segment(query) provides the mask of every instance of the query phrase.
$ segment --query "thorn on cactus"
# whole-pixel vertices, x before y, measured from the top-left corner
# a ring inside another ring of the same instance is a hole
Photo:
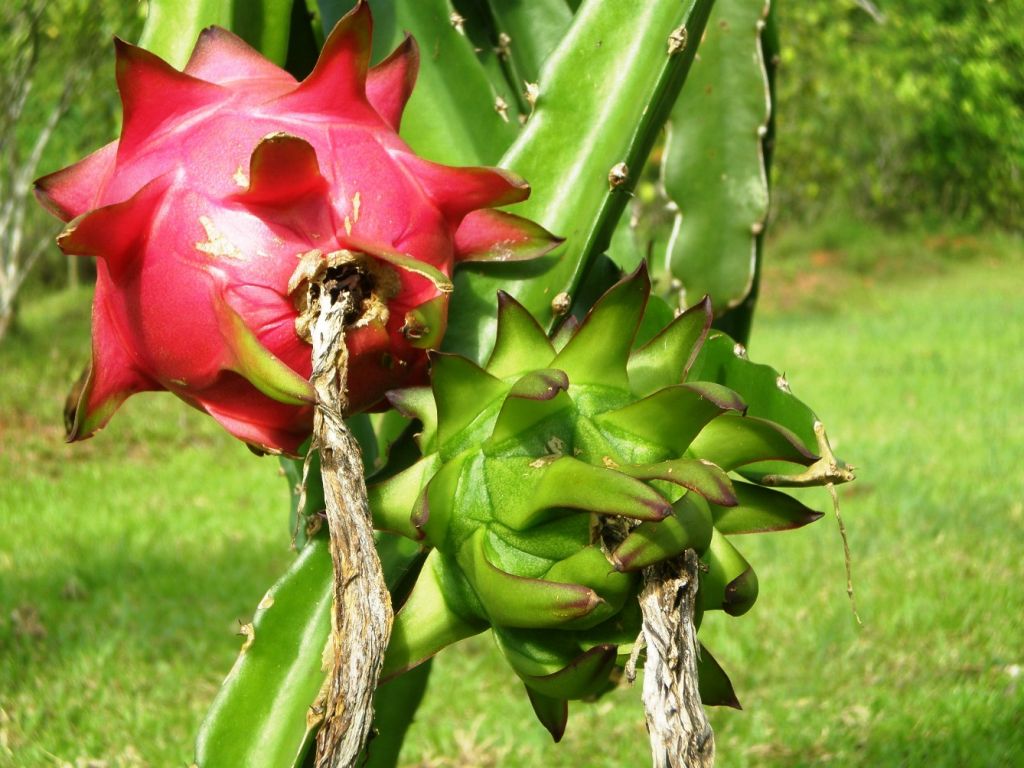
[[[668,55],[672,56],[677,54],[683,50],[687,44],[688,34],[685,26],[681,26],[672,31],[668,40]]]
[[[503,121],[507,123],[509,122],[508,111],[508,104],[500,95],[495,98],[494,106],[495,112],[500,116]]]
[[[465,30],[464,25],[466,19],[454,10],[449,13],[449,22],[454,29],[460,34],[465,35]]]
[[[609,188],[613,190],[621,186],[627,182],[629,178],[629,168],[625,162],[620,162],[613,166],[608,173],[608,178]]]
[[[571,307],[571,296],[566,292],[561,292],[552,299],[551,306],[552,315],[555,317],[561,317],[567,314]]]

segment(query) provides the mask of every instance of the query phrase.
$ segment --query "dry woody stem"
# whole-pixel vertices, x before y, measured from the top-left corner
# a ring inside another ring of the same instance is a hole
[[[714,764],[715,750],[713,732],[701,702],[698,686],[697,657],[699,650],[694,623],[694,610],[698,584],[699,559],[693,550],[687,550],[682,556],[644,570],[644,586],[639,597],[643,616],[641,640],[647,648],[642,695],[651,745],[653,766],[657,768],[708,768]]]
[[[319,450],[334,573],[334,590],[330,666],[323,722],[317,735],[316,768],[348,768],[356,765],[371,729],[373,718],[373,696],[391,633],[393,611],[375,546],[359,445],[345,423],[347,354],[345,343],[346,317],[351,317],[353,298],[345,281],[332,279],[329,273],[309,285],[308,321],[313,347],[313,370],[311,382],[317,394],[312,451]]]

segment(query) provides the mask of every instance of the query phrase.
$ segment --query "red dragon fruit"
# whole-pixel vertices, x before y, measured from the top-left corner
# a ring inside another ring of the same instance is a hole
[[[266,451],[295,453],[311,429],[311,349],[297,325],[299,293],[292,279],[300,265],[321,263],[358,272],[364,293],[348,331],[350,413],[374,407],[388,389],[420,380],[426,367],[426,349],[437,345],[444,330],[451,271],[457,260],[529,258],[549,249],[557,241],[533,223],[489,208],[523,200],[530,192],[524,181],[501,169],[447,167],[416,157],[395,132],[418,71],[418,51],[411,37],[377,67],[369,68],[372,22],[368,5],[361,1],[333,30],[311,75],[299,82],[223,28],[205,29],[182,73],[146,50],[116,41],[116,75],[124,112],[122,136],[78,163],[37,181],[37,194],[46,207],[69,224],[57,240],[65,253],[98,257],[93,316],[92,364],[70,419],[69,441],[91,437],[131,393],[166,389],[216,418],[231,434]]]

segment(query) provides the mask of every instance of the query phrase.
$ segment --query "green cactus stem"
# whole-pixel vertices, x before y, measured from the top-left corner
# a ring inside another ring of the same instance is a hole
[[[146,22],[138,44],[179,68],[185,65],[200,32],[208,26],[216,25],[232,30],[278,65],[284,65],[287,59],[293,0],[149,0]]]
[[[244,645],[207,715],[198,735],[195,762],[203,768],[224,768],[244,765],[253,768],[286,768],[300,765],[315,733],[306,716],[323,684],[324,676],[319,663],[312,665],[306,663],[309,658],[322,659],[325,638],[329,635],[332,591],[331,562],[326,538],[316,538],[305,548],[286,573],[264,596],[248,629]]]
[[[326,678],[323,662],[325,645],[330,635],[333,579],[327,532],[311,537],[285,574],[265,593],[250,624],[245,625],[243,647],[203,722],[196,743],[195,763],[202,768],[299,768],[304,765],[323,716],[322,704],[318,702]],[[400,739],[415,707],[417,686],[423,686],[429,665],[421,665],[419,674],[379,687],[374,697],[375,729],[381,737],[371,741],[367,751],[372,766],[392,766],[387,760]],[[393,603],[401,606],[417,576],[423,556],[416,544],[396,536],[377,534],[377,548]]]
[[[444,347],[480,363],[493,344],[495,297],[500,289],[516,297],[548,331],[561,317],[557,298],[565,293],[571,305],[584,278],[606,246],[636,182],[636,172],[643,166],[688,72],[712,5],[711,0],[655,0],[643,3],[589,1],[581,5],[569,29],[543,65],[530,117],[500,162],[531,180],[533,195],[525,205],[516,206],[515,212],[539,222],[548,230],[567,238],[563,246],[541,259],[501,272],[470,267],[457,272],[451,312],[461,320],[449,328]],[[617,183],[610,186],[609,173],[615,168]],[[688,42],[679,44],[683,28]]]
[[[661,171],[663,187],[676,212],[664,262],[683,295],[683,304],[705,294],[710,295],[716,317],[728,314],[751,294],[758,265],[761,236],[768,213],[769,193],[764,146],[771,106],[767,72],[762,47],[762,34],[771,0],[717,0],[688,83],[673,108]]]
[[[409,34],[414,38],[421,53],[418,79],[403,116],[400,135],[417,153],[446,164],[463,166],[496,164],[519,130],[518,120],[505,121],[495,108],[496,99],[501,96],[507,104],[513,100],[505,89],[499,91],[476,56],[470,39],[452,23],[452,6],[447,0],[370,0],[375,26],[373,45],[376,60],[392,50]],[[324,29],[328,31],[353,6],[353,0],[317,0]]]

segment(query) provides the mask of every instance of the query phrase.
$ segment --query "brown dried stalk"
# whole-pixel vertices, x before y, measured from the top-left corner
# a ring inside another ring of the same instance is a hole
[[[708,768],[714,764],[715,750],[713,732],[701,702],[698,686],[697,661],[699,650],[694,623],[694,610],[698,584],[699,559],[693,550],[687,550],[682,556],[644,570],[644,586],[639,597],[643,616],[642,632],[638,642],[647,647],[644,667],[643,698],[654,768]]]
[[[342,418],[346,409],[347,349],[345,343],[345,326],[351,319],[358,298],[353,297],[348,280],[332,277],[330,269],[309,282],[306,318],[313,347],[313,370],[311,381],[317,396],[311,452],[319,450],[334,571],[334,592],[332,622],[331,669],[326,687],[324,718],[317,737],[316,768],[349,768],[355,765],[370,733],[373,719],[373,696],[391,633],[393,611],[375,546],[359,445]]]

